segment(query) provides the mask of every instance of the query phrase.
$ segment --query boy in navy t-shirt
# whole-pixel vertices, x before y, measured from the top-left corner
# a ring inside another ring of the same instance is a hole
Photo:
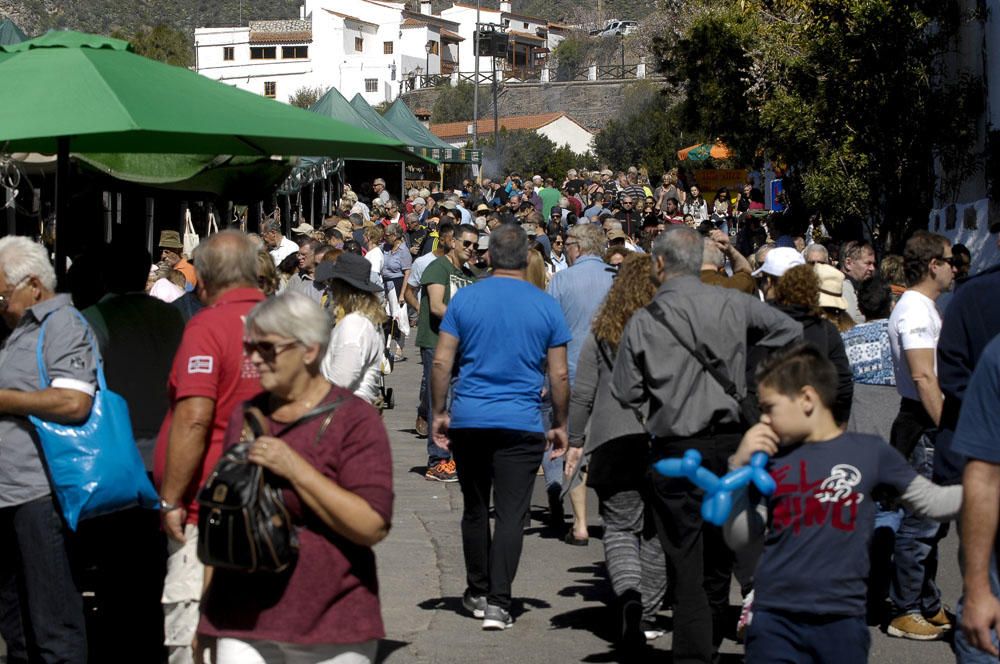
[[[763,550],[754,578],[754,615],[747,634],[746,662],[822,662],[866,662],[871,639],[865,622],[869,546],[877,505],[871,495],[874,487],[885,484],[901,493],[902,501],[917,513],[940,521],[956,518],[961,506],[961,486],[939,487],[916,473],[900,454],[879,437],[843,432],[830,411],[836,398],[837,374],[833,364],[814,347],[802,344],[773,355],[759,367],[757,375],[762,416],[760,423],[749,429],[729,463],[733,468],[747,465],[754,452],[763,451],[772,457],[768,469],[778,489],[763,501],[746,491],[735,497],[734,511],[725,529],[728,544],[735,550],[763,542]]]

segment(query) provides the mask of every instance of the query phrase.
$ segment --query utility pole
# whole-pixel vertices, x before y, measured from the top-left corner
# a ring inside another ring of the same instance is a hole
[[[494,52],[492,59],[492,85],[493,105],[494,127],[494,145],[498,159],[500,154],[499,130],[498,111],[498,85],[497,78],[496,57]]]
[[[475,61],[474,84],[473,134],[473,150],[479,150],[478,139],[478,126],[479,112],[478,105],[479,99],[480,45],[480,22],[481,0],[477,0],[476,7],[476,20],[474,36],[474,51]]]

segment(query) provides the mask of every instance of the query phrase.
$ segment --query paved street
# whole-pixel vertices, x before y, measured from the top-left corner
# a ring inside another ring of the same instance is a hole
[[[526,530],[523,555],[514,587],[516,624],[508,632],[482,632],[477,621],[458,613],[465,582],[459,528],[462,501],[459,485],[429,482],[422,478],[427,444],[414,436],[415,407],[421,369],[415,351],[409,346],[406,361],[398,364],[389,380],[396,393],[396,409],[385,413],[385,422],[392,438],[396,500],[393,528],[389,537],[377,547],[383,611],[388,636],[379,655],[386,663],[442,662],[619,662],[609,642],[613,621],[607,606],[612,594],[605,578],[596,501],[591,493],[590,511],[591,541],[588,547],[571,547],[552,537],[540,523],[546,501],[543,484],[539,476],[533,500],[531,527]],[[917,643],[890,638],[873,628],[871,662],[890,664],[941,664],[952,660],[947,643]],[[955,538],[951,535],[944,544],[939,579],[949,605],[954,605],[960,585],[957,568]],[[664,662],[670,649],[670,635],[655,642],[648,661]],[[741,647],[729,641],[724,644],[724,663],[740,662]],[[739,598],[734,587],[733,603]]]

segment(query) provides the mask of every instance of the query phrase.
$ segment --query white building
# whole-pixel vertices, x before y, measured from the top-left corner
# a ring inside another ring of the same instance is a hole
[[[962,0],[957,6],[968,19],[961,23],[954,48],[949,48],[942,57],[943,73],[940,80],[949,82],[958,81],[961,74],[970,74],[981,79],[986,99],[978,121],[975,145],[968,151],[976,157],[976,167],[966,173],[949,173],[939,160],[935,170],[936,187],[933,206],[928,215],[928,229],[943,234],[953,242],[965,244],[972,254],[972,274],[1000,264],[1000,250],[997,246],[997,236],[989,232],[990,227],[1000,223],[1000,108],[1000,29],[1000,0],[985,0],[981,5],[975,0]]]
[[[420,5],[421,12],[408,11],[405,4],[370,0],[305,0],[298,21],[251,21],[247,27],[200,28],[195,31],[196,70],[202,75],[255,93],[286,101],[301,87],[337,88],[347,99],[359,92],[372,105],[392,100],[398,95],[401,79],[412,75],[450,73],[460,68],[460,24],[431,14],[431,2],[424,0]]]
[[[530,130],[546,137],[558,146],[568,145],[574,153],[584,154],[592,150],[593,134],[567,114],[559,112],[545,114],[501,117],[499,121],[500,128],[507,131]],[[464,121],[429,125],[429,130],[439,138],[457,147],[465,147],[473,138],[473,123]],[[480,137],[491,136],[494,128],[492,117],[478,120],[478,132]]]
[[[547,61],[548,55],[567,35],[569,27],[549,22],[545,19],[512,13],[510,1],[501,1],[499,10],[482,8],[479,14],[480,23],[494,25],[500,30],[506,31],[510,37],[505,70],[533,74]],[[441,17],[459,23],[458,34],[464,39],[459,46],[459,56],[463,65],[463,72],[473,72],[475,68],[474,37],[476,22],[476,5],[454,1],[452,6],[441,11]],[[490,57],[481,57],[479,70],[484,73],[491,71],[492,63]]]

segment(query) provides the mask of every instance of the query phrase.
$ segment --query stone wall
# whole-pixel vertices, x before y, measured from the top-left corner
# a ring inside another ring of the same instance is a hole
[[[500,116],[532,115],[555,112],[565,112],[589,130],[600,131],[610,119],[616,116],[622,99],[624,87],[635,82],[634,78],[626,81],[586,81],[543,83],[509,83],[501,88],[499,103]],[[446,87],[420,89],[402,94],[403,101],[412,109],[421,108],[431,110],[440,92]],[[479,90],[481,94],[490,94],[490,88],[486,85]],[[648,79],[660,85],[665,85],[663,80]]]

